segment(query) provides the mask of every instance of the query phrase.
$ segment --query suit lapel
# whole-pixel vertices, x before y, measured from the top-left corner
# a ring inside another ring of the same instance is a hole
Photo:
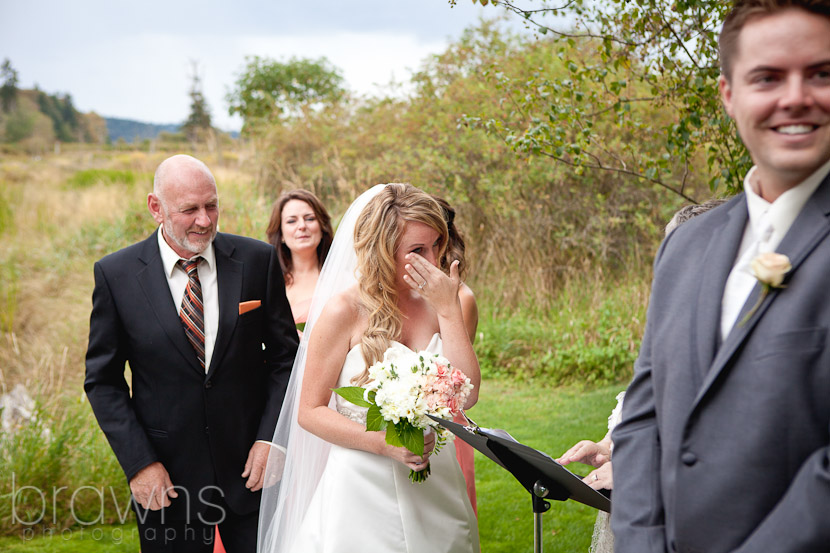
[[[230,341],[239,316],[238,312],[242,289],[242,278],[243,262],[233,258],[234,246],[221,234],[217,234],[214,244],[216,261],[219,310],[219,319],[217,335],[208,372],[205,378],[211,378],[219,365]]]
[[[778,247],[776,251],[789,257],[792,267],[782,284],[786,287],[793,275],[821,241],[825,239],[830,232],[830,176],[828,176],[805,205]],[[737,326],[730,332],[715,358],[695,401],[697,405],[749,336],[754,328],[776,299],[787,292],[785,288],[771,290],[753,315],[743,325]],[[741,321],[758,300],[762,289],[761,284],[756,284],[741,311],[737,321]]]
[[[157,236],[154,232],[144,243],[139,259],[145,266],[136,275],[143,292],[160,325],[176,348],[188,362],[194,370],[203,373],[193,349],[186,336],[177,309],[173,302],[159,250]]]
[[[720,323],[723,291],[726,281],[734,263],[742,238],[748,215],[744,195],[740,194],[726,212],[725,220],[712,230],[712,237],[700,265],[703,269],[697,307],[696,332],[697,349],[701,377],[708,373],[720,343]]]

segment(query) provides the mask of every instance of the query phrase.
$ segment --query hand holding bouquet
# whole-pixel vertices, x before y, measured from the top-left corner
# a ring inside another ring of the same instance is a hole
[[[390,348],[385,354],[383,360],[369,368],[370,382],[364,387],[339,387],[333,391],[356,405],[368,408],[366,427],[367,431],[386,431],[386,443],[395,446],[403,446],[416,455],[424,455],[424,430],[431,428],[436,432],[435,455],[439,452],[442,445],[452,436],[451,432],[430,419],[426,415],[449,419],[463,408],[473,386],[463,372],[451,366],[448,360],[442,356],[424,351],[415,352],[401,348]],[[428,464],[425,469],[418,471],[410,470],[410,479],[414,482],[423,482],[429,474],[430,469]]]

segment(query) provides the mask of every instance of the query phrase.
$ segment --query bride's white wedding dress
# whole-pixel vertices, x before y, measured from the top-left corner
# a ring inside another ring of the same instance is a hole
[[[374,553],[406,552],[411,553],[455,553],[480,551],[477,522],[468,498],[465,481],[457,461],[454,444],[450,442],[436,455],[430,456],[431,474],[424,483],[410,483],[408,467],[387,457],[332,445],[324,471],[302,523],[297,538],[288,550],[298,553],[314,552],[319,553],[349,552]],[[347,355],[337,383],[337,387],[350,386],[352,377],[362,372],[365,366],[359,343]],[[351,419],[365,424],[366,410],[336,396],[336,407],[339,412]],[[426,350],[435,353],[441,353],[441,339],[436,333]],[[402,344],[394,341],[390,348],[407,348]]]
[[[610,514],[600,510],[596,519],[592,541],[589,553],[613,553],[614,547],[614,537],[610,525]],[[621,391],[616,397],[617,403],[608,419],[608,433],[609,437],[615,427],[621,420],[625,391]]]

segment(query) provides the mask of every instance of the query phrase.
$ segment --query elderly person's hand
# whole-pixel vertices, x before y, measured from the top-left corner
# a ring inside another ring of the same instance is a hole
[[[154,462],[141,469],[129,482],[130,489],[136,502],[145,509],[156,511],[171,505],[170,499],[179,497],[162,462]]]
[[[263,488],[268,457],[270,450],[270,444],[260,441],[255,442],[250,450],[241,476],[247,479],[245,486],[253,492],[259,491]]]

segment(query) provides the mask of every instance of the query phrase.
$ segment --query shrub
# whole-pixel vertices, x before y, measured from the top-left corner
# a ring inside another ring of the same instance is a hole
[[[20,428],[13,434],[0,434],[0,526],[2,533],[8,535],[20,533],[27,528],[51,529],[56,531],[81,525],[123,523],[129,515],[129,489],[119,466],[85,401],[74,401],[65,407],[59,416],[53,417],[43,409],[38,409],[32,422]]]
[[[132,171],[126,170],[100,169],[87,169],[78,171],[67,180],[66,187],[70,189],[80,189],[87,188],[99,183],[108,184],[124,184],[128,186],[134,185],[136,181],[136,176]]]

